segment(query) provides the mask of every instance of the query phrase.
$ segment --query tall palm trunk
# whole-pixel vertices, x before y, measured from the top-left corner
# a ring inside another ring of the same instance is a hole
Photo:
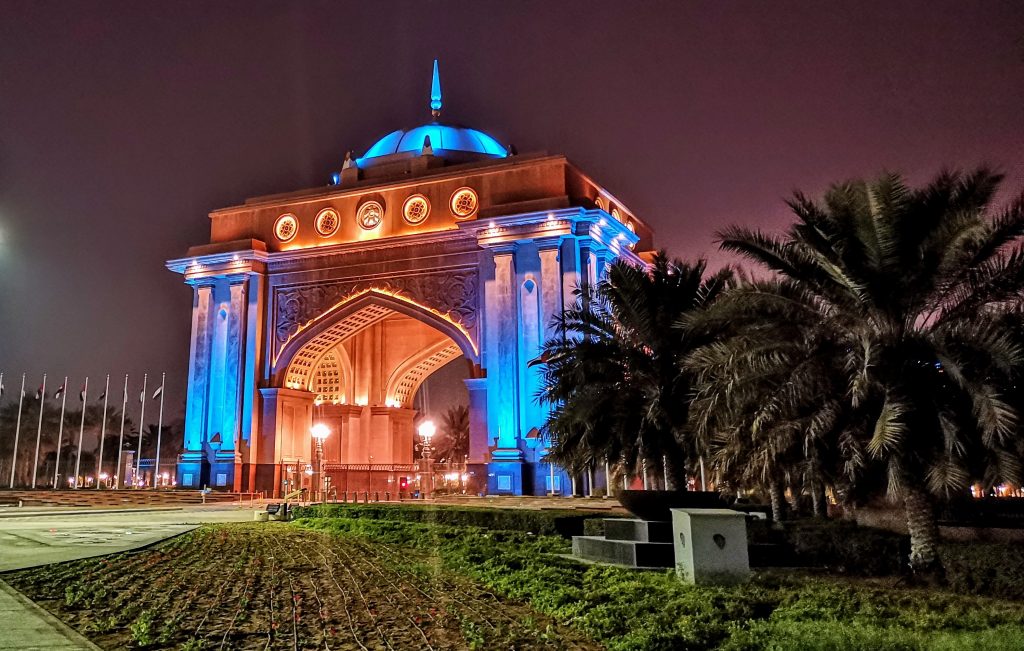
[[[789,484],[788,489],[788,500],[789,512],[793,518],[801,518],[803,510],[801,502],[802,494],[801,488],[798,483],[794,481]]]
[[[681,462],[681,452],[679,459],[672,454],[664,456],[664,466],[665,486],[666,490],[687,490],[687,479],[685,463]]]
[[[817,480],[812,480],[810,488],[812,502],[813,516],[816,518],[828,518],[827,498],[824,484]]]
[[[772,480],[769,484],[769,490],[772,512],[772,517],[775,522],[779,522],[786,518],[786,502],[781,482],[777,480]]]
[[[910,563],[913,574],[928,578],[942,579],[943,570],[938,553],[939,533],[933,504],[929,495],[918,488],[907,488],[904,492],[905,513],[910,537]]]

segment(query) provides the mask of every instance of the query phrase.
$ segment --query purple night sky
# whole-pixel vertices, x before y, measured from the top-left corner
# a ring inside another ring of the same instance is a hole
[[[184,400],[191,291],[162,264],[208,237],[207,212],[251,196],[324,184],[350,148],[359,155],[383,133],[426,121],[431,60],[440,59],[446,118],[480,128],[523,151],[563,152],[654,227],[658,244],[680,257],[706,256],[719,265],[713,232],[734,221],[778,230],[788,223],[782,198],[796,188],[818,195],[829,182],[896,169],[919,182],[946,166],[997,165],[1008,174],[1008,191],[1024,189],[1024,2],[891,2],[253,2],[0,1],[0,364],[11,399],[24,370],[33,391],[42,372],[69,376],[76,391],[84,375],[170,372],[170,408]]]

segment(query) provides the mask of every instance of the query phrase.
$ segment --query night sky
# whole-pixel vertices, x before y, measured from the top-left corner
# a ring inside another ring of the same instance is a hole
[[[169,372],[173,410],[184,400],[191,291],[162,264],[208,238],[207,211],[257,195],[324,184],[350,148],[359,155],[386,131],[426,122],[431,60],[440,59],[446,119],[481,128],[521,151],[564,153],[655,228],[656,242],[675,255],[725,261],[715,250],[713,231],[732,222],[778,229],[788,222],[782,199],[796,188],[819,194],[830,182],[895,169],[920,182],[944,166],[998,165],[1008,174],[1010,189],[1024,188],[1024,3],[1020,2],[602,2],[196,2],[0,1],[0,366],[11,399],[25,370],[31,394],[42,372],[70,376],[75,391],[84,375]]]

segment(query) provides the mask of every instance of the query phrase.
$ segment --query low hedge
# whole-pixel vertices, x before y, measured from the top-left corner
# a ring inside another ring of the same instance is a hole
[[[823,567],[840,574],[863,576],[891,576],[904,572],[908,565],[909,553],[909,537],[883,530],[859,526],[851,522],[806,520],[802,521],[785,522],[781,530],[781,536],[792,550],[799,565],[811,567]]]
[[[566,538],[576,535],[584,535],[584,523],[590,520],[602,518],[604,514],[584,514],[568,510],[539,510],[452,506],[448,505],[391,505],[320,504],[296,507],[292,511],[294,518],[340,518],[411,522],[419,522],[457,526],[473,526],[494,530],[517,531],[545,535],[559,535]]]
[[[944,566],[949,587],[958,592],[1018,600],[1024,600],[1024,547],[1018,544],[980,543],[947,543],[940,546],[940,554]]]

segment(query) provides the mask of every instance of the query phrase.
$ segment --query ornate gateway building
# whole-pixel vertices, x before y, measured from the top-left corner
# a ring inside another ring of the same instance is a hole
[[[337,490],[412,491],[419,466],[414,462],[414,395],[429,374],[460,356],[467,363],[471,448],[464,470],[491,493],[538,494],[560,489],[562,476],[544,463],[545,443],[538,434],[547,413],[536,401],[542,370],[527,364],[538,356],[553,318],[574,301],[574,289],[601,277],[608,262],[619,258],[642,263],[636,252],[652,249],[651,231],[608,192],[561,155],[517,155],[482,131],[439,122],[441,97],[435,61],[430,123],[385,135],[357,159],[347,154],[343,168],[326,187],[246,200],[244,204],[211,212],[211,241],[166,264],[194,288],[184,450],[177,463],[177,485],[270,492],[320,486],[316,473]],[[313,424],[325,424],[331,433],[320,445],[311,433]]]

